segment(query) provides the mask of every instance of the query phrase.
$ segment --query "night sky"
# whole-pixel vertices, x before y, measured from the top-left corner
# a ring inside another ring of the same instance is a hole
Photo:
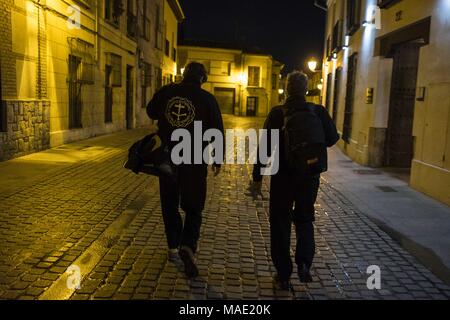
[[[285,72],[295,68],[304,70],[308,69],[306,63],[311,57],[315,57],[319,62],[322,55],[323,49],[326,12],[314,6],[314,0],[180,0],[187,19],[181,26],[180,40],[210,41],[235,44],[256,47],[272,55],[286,65]]]

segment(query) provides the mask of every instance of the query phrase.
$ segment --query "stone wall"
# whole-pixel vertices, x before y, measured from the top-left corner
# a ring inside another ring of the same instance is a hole
[[[2,106],[6,108],[6,116],[7,120],[6,127],[6,132],[0,132],[0,161],[6,160],[44,150],[50,147],[50,101],[35,100],[31,101],[5,100]]]

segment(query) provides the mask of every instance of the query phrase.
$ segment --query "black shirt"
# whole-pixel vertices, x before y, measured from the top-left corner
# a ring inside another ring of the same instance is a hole
[[[177,84],[170,84],[160,89],[154,96],[147,108],[147,112],[150,118],[158,121],[159,133],[162,139],[172,147],[176,144],[171,142],[172,133],[177,129],[187,129],[191,135],[192,141],[192,145],[194,145],[194,123],[199,121],[202,122],[202,138],[205,131],[212,129],[219,129],[224,135],[224,130],[222,116],[217,102],[214,96],[201,88],[199,84],[188,82],[184,82]],[[208,144],[206,143],[203,148]]]

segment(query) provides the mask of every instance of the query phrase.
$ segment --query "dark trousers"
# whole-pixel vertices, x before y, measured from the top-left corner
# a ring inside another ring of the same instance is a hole
[[[304,264],[311,269],[315,253],[314,225],[315,217],[315,210],[314,205],[316,201],[320,182],[320,176],[306,177],[301,178],[281,173],[272,177],[271,181],[270,202],[271,251],[272,259],[281,280],[289,280],[293,271],[293,265],[290,254],[291,242],[291,233],[292,221],[295,225],[297,239],[295,255],[297,266]]]
[[[205,206],[207,185],[207,166],[179,166],[176,170],[176,180],[171,180],[164,178],[160,178],[160,191],[162,210],[166,233],[169,249],[176,249],[182,246],[186,246],[192,249],[194,253],[197,251],[197,244],[200,236],[200,232],[202,221],[202,212]],[[179,211],[180,206],[186,214],[184,224]]]

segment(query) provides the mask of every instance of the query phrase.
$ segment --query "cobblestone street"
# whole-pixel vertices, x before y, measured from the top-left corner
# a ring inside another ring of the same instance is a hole
[[[157,179],[142,175],[136,176],[122,168],[129,146],[146,132],[140,129],[119,134],[113,141],[103,138],[102,145],[85,141],[85,152],[101,150],[100,156],[88,157],[71,165],[41,173],[41,178],[37,182],[12,187],[0,194],[0,298],[5,299],[450,299],[450,289],[358,210],[345,194],[334,188],[324,174],[317,207],[317,255],[313,269],[314,283],[302,285],[293,273],[293,293],[273,290],[274,269],[270,259],[270,244],[267,199],[255,200],[245,196],[251,173],[252,166],[226,166],[218,178],[210,176],[208,194],[198,258],[200,277],[194,281],[186,281],[181,262],[172,263],[167,260],[166,243],[160,205]],[[367,266],[379,265],[382,272],[382,290],[369,291],[367,287]],[[66,269],[73,265],[80,266],[83,277],[80,289],[68,289]],[[248,128],[262,125],[262,120],[227,118],[227,127]],[[268,198],[268,179],[263,187]]]

